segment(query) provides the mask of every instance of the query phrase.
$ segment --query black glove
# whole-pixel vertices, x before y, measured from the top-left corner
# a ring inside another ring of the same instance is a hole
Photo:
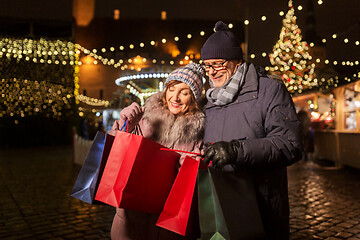
[[[223,141],[213,143],[213,144],[209,143],[205,143],[205,148],[204,161],[208,164],[212,161],[211,167],[212,166],[216,168],[221,168],[225,165],[230,164],[235,164],[238,157],[239,142],[236,140],[232,140],[231,142],[227,142]]]

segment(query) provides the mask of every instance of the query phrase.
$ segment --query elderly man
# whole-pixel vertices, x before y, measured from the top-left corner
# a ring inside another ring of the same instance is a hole
[[[299,131],[300,124],[290,95],[282,82],[268,77],[264,70],[243,61],[242,49],[238,40],[222,21],[218,21],[215,26],[215,31],[204,44],[201,50],[201,57],[204,63],[207,74],[210,80],[210,88],[206,93],[207,103],[205,107],[206,122],[204,139],[205,145],[205,162],[211,162],[213,167],[221,168],[225,171],[247,171],[253,178],[259,207],[267,239],[289,239],[289,211],[287,177],[286,167],[302,158],[302,149]]]

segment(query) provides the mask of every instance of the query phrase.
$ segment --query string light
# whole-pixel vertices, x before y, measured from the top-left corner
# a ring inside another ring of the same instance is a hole
[[[4,99],[0,104],[0,117],[24,117],[41,114],[50,117],[58,119],[68,116],[71,112],[74,97],[73,94],[73,89],[57,84],[53,84],[46,81],[33,81],[25,79],[10,78],[12,79],[2,79],[0,83],[0,96]]]
[[[91,56],[95,59],[96,59],[96,63],[94,60],[94,64],[101,63],[107,66],[112,66],[116,68],[121,67],[122,71],[124,69],[128,69],[128,67],[122,65],[123,60],[121,59],[117,61],[113,60],[112,61],[105,57],[100,56],[95,54],[97,53],[96,52],[94,48],[92,52],[88,50],[87,51],[83,51],[85,55],[89,54],[91,52]],[[176,61],[172,60],[167,61],[159,59],[158,62],[166,64],[166,63],[171,65],[175,64]],[[129,48],[130,50],[134,50],[135,49],[134,45],[140,45],[140,47],[145,47],[145,43],[141,42],[143,43],[137,44],[131,44]],[[155,47],[157,46],[155,40],[154,40],[150,42],[150,46],[151,45]],[[167,43],[168,42],[166,38],[162,38],[159,42]],[[129,68],[134,69],[141,69],[141,67],[135,66],[129,66]],[[250,21],[245,19],[244,23],[245,25],[249,25]],[[268,18],[265,15],[261,17],[264,22]],[[174,39],[175,42],[179,41],[179,37],[177,35]],[[200,35],[201,36],[205,36],[205,32],[201,30]],[[187,37],[190,39],[192,38],[192,34],[189,33]],[[280,11],[279,15],[284,15],[284,11]],[[229,27],[233,27],[233,26],[232,22],[228,24]],[[358,45],[360,44],[359,41],[355,41],[355,44]],[[346,43],[350,42],[348,39],[343,41]],[[124,50],[124,46],[120,46],[120,49]],[[310,43],[310,46],[314,46],[314,43]],[[183,62],[178,62],[180,66],[181,64],[182,66]],[[333,34],[336,39],[337,35],[338,34]],[[302,5],[299,5],[299,8],[302,9]],[[321,41],[326,42],[325,38]],[[82,64],[81,60],[78,64]],[[113,48],[115,47],[110,47]],[[177,53],[176,56],[178,55]]]
[[[0,38],[0,66],[3,66],[1,72],[0,95],[4,100],[1,104],[0,117],[24,117],[41,114],[48,117],[52,117],[58,119],[70,116],[72,113],[78,90],[78,60],[79,52],[74,43],[65,41],[57,40],[18,38]]]
[[[81,93],[79,96],[78,94],[78,100],[88,105],[95,106],[99,106],[108,107],[110,103],[110,102],[105,100],[101,100],[97,99],[82,95]]]
[[[120,86],[122,82],[131,80],[142,79],[159,79],[159,78],[163,79],[168,77],[169,73],[163,72],[159,72],[161,73],[145,73],[130,75],[123,76],[115,80],[115,83]]]
[[[70,43],[69,42],[55,41],[48,45],[48,49],[44,50],[44,46],[40,46],[40,50],[36,49],[32,49],[28,46],[40,45],[42,41],[47,43],[50,42],[43,39],[37,40],[27,40],[29,43],[20,50],[17,46],[18,45],[15,40],[11,39],[10,40],[2,39],[0,43],[0,58],[15,59],[18,61],[24,61],[39,64],[66,66],[73,66],[74,70],[73,75],[74,85],[73,94],[76,101],[79,87],[78,80],[79,67],[82,63],[79,58],[80,52],[93,58],[92,64],[96,64],[101,63],[107,66],[121,67],[123,69],[121,70],[130,68],[140,70],[132,66],[123,65],[124,61],[123,59],[118,60],[110,59],[97,54],[98,50],[96,49],[89,50],[78,44]],[[153,59],[153,63],[159,62],[165,65],[166,61]],[[118,47],[119,51],[124,51],[126,48],[122,45]],[[113,52],[118,48],[113,46],[109,48],[110,52]],[[140,44],[136,44],[136,46],[145,47],[145,43],[141,42]],[[101,52],[105,53],[108,52],[107,48],[101,48]],[[128,45],[131,50],[135,49],[135,44]],[[150,42],[150,46],[156,46],[155,40]],[[171,65],[175,64],[174,59],[167,62]],[[244,24],[249,25],[250,21],[245,19]],[[205,36],[205,32],[201,31],[199,36]],[[183,60],[179,61],[180,65],[185,64]],[[351,43],[347,37],[345,42],[346,43]],[[262,16],[262,20],[266,21],[266,16]],[[285,51],[291,52],[291,48],[287,48]],[[251,54],[251,58],[255,58],[256,54]],[[175,37],[174,40],[178,41],[180,37]],[[192,36],[189,32],[188,36],[189,40]],[[359,45],[359,41],[355,41],[355,45]],[[280,11],[279,15],[282,16],[284,13]],[[234,25],[230,23],[229,28]],[[164,38],[162,40],[166,43],[166,39]],[[62,49],[66,44],[67,48]],[[264,57],[264,53],[259,55]],[[337,34],[333,34],[336,38],[337,36]],[[326,41],[325,37],[322,41]],[[349,65],[351,67],[351,61]]]

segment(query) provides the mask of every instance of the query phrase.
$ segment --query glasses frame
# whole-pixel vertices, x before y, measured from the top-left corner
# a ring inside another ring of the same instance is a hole
[[[223,70],[227,68],[228,67],[223,65],[227,62],[229,61],[227,60],[226,59],[223,63],[215,64],[208,64],[210,65],[203,64],[203,66],[206,72],[209,72],[211,68],[215,71],[218,71]]]

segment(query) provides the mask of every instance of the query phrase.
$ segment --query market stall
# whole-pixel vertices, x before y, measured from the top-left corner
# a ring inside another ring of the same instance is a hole
[[[359,146],[360,138],[360,80],[353,83],[339,87],[325,93],[318,92],[295,96],[293,99],[298,111],[307,111],[311,123],[308,130],[310,132],[309,136],[313,144],[313,148],[307,154],[314,158],[325,159],[333,161],[337,165],[348,165],[353,167],[360,168],[360,150]]]

